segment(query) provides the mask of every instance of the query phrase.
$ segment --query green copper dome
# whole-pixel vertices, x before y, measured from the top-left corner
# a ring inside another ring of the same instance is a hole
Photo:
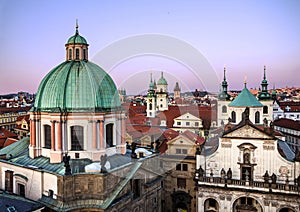
[[[166,80],[163,76],[163,72],[162,71],[160,79],[158,80],[157,85],[168,85]]]
[[[87,43],[86,39],[78,34],[79,35],[75,35],[69,38],[67,42],[67,44],[75,44],[73,43],[78,44],[87,44]]]
[[[33,111],[58,112],[62,111],[69,112],[80,112],[93,111],[97,112],[106,111],[119,110],[121,106],[117,90],[112,78],[101,68],[94,63],[82,60],[78,61],[67,61],[62,63],[49,72],[42,81],[39,86]]]
[[[247,88],[246,85],[245,87],[241,92],[229,105],[229,106],[238,107],[261,107],[263,106],[256,98]]]
[[[78,30],[78,26],[76,26],[76,30],[75,35],[72,36],[68,39],[67,44],[87,44],[87,42],[85,38],[80,35],[79,34]]]

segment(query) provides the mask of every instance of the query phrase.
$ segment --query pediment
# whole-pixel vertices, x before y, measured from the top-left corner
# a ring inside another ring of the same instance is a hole
[[[169,145],[184,146],[188,146],[195,145],[195,142],[191,141],[191,140],[184,136],[180,135],[168,142]]]
[[[201,121],[201,119],[200,118],[193,115],[189,113],[186,113],[174,119],[177,120],[194,120]]]
[[[223,137],[227,137],[234,138],[234,137],[239,138],[247,138],[264,139],[270,139],[274,138],[272,137],[266,133],[253,127],[249,125],[245,125],[224,135]]]

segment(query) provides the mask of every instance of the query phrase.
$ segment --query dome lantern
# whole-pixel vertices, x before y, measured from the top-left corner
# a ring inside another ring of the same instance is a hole
[[[77,20],[76,21],[76,28],[75,35],[74,35],[70,37],[65,45],[66,49],[66,60],[69,61],[73,60],[77,61],[82,60],[87,61],[88,59],[88,46],[89,46],[85,38],[80,35],[79,32],[78,28],[79,28]]]

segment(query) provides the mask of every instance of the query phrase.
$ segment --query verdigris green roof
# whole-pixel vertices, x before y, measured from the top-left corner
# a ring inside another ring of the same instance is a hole
[[[229,105],[229,106],[236,107],[261,107],[263,106],[249,90],[248,90],[246,86],[241,92]]]
[[[64,111],[69,112],[104,111],[119,110],[121,106],[116,86],[111,77],[101,68],[92,62],[80,60],[82,61],[65,61],[50,71],[44,78],[40,84],[37,94],[33,111],[58,112]]]
[[[0,155],[6,155],[6,159],[7,159],[11,158],[16,157],[27,151],[28,151],[29,141],[30,140],[29,137],[26,137],[0,150]]]
[[[79,35],[78,30],[77,28],[76,31],[75,35],[72,36],[68,39],[67,44],[87,44],[87,42],[85,38]]]
[[[158,80],[157,85],[167,85],[167,81],[166,80],[163,76]]]

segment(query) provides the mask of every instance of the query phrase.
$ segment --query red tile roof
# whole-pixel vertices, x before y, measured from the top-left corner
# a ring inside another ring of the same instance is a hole
[[[3,147],[5,143],[7,138],[13,138],[17,139],[18,137],[18,135],[9,131],[4,128],[0,128],[0,148],[4,148]]]
[[[300,102],[288,101],[281,101],[277,102],[282,110],[286,111],[284,112],[300,112]],[[287,111],[286,107],[290,107],[290,109],[291,110]]]
[[[203,120],[203,127],[208,130],[212,121],[216,121],[216,111],[215,107],[207,106],[188,105],[190,106],[169,106],[169,109],[165,111],[159,113],[158,116],[161,120],[166,120],[167,122],[167,127],[170,128],[172,127],[174,123],[174,119],[186,113],[189,113]]]
[[[12,138],[7,138],[3,146],[4,147],[6,147],[13,143],[17,142],[19,140]]]
[[[180,134],[180,133],[171,129],[168,129],[164,131],[162,135],[159,139],[159,140],[161,143],[158,149],[160,152],[161,153],[165,153],[165,152],[168,148],[168,147],[167,143],[171,140],[172,140],[177,137],[181,135],[198,144],[203,144],[205,140],[203,139],[205,138],[200,137],[196,134],[188,130],[187,130]]]
[[[205,139],[202,137],[200,137],[196,134],[188,130],[185,131],[181,134],[183,135],[189,139],[189,140],[193,141],[198,144],[202,145],[204,143]]]
[[[30,107],[16,107],[8,108],[0,107],[0,114],[8,113],[12,113],[12,112],[16,113],[22,111],[26,112],[30,110],[32,108]]]
[[[283,118],[279,119],[274,121],[274,126],[277,126],[286,128],[295,130],[300,131],[300,121],[295,121],[291,119]]]

